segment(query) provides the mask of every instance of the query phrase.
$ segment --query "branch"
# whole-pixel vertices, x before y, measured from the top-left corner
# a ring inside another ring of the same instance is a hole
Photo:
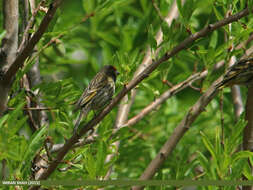
[[[253,92],[253,84],[251,83],[248,89],[247,99],[246,103],[245,114],[245,119],[247,122],[247,124],[245,128],[244,127],[243,136],[243,150],[247,150],[253,152],[253,105],[253,98],[252,100]],[[252,186],[243,186],[243,190],[252,190]],[[253,171],[253,164],[252,166],[250,160],[248,163],[252,174]]]
[[[155,173],[163,163],[176,146],[179,141],[188,130],[197,117],[203,112],[210,101],[214,98],[218,91],[217,89],[217,85],[221,82],[223,77],[221,77],[215,81],[209,88],[198,100],[195,104],[191,107],[186,115],[175,129],[170,137],[162,147],[157,155],[150,163],[143,173],[140,178],[142,180],[151,179],[154,175]],[[136,186],[131,189],[134,190],[139,190],[144,188],[140,186]]]
[[[215,23],[209,25],[200,31],[196,33],[191,35],[178,45],[159,59],[150,64],[147,68],[126,85],[123,88],[115,98],[111,102],[100,114],[96,116],[90,121],[80,129],[80,133],[76,133],[66,142],[61,150],[57,155],[54,161],[50,163],[48,168],[41,176],[38,180],[43,180],[48,178],[57,167],[67,153],[78,140],[82,136],[85,134],[100,122],[119,102],[124,96],[151,73],[162,63],[166,61],[173,56],[185,48],[196,40],[207,35],[209,33],[219,28],[237,20],[248,15],[249,11],[248,8],[243,10],[238,13]],[[37,186],[30,189],[36,189],[40,187]],[[207,92],[210,93],[210,90]]]
[[[3,78],[4,78],[4,74],[16,58],[18,42],[18,11],[19,10],[18,5],[18,0],[5,0],[3,1],[4,23],[4,28],[6,31],[5,37],[3,38],[2,43],[0,58],[0,70],[1,76],[0,83]],[[8,96],[9,88],[8,86],[4,86],[0,84],[0,117],[6,109],[6,107],[8,100]]]
[[[84,139],[79,139],[79,140],[75,145],[74,143],[73,148],[76,148],[84,146],[88,144],[92,144],[92,143],[96,142],[97,138],[97,137],[96,133],[95,135],[90,135],[88,138]],[[59,151],[63,148],[64,144],[54,144],[50,150],[50,153],[55,153]]]
[[[45,0],[42,0],[38,5],[36,9],[32,10],[32,15],[28,23],[27,24],[23,34],[22,40],[19,46],[18,51],[19,52],[20,52],[24,49],[28,39],[29,35],[29,31],[32,27],[34,23],[35,19],[35,17],[37,14],[41,5],[44,1]],[[33,7],[32,4],[31,7]]]
[[[3,64],[4,65],[0,65],[1,68],[5,67],[7,69],[10,65],[15,59],[17,51],[18,41],[18,18],[19,16],[18,11],[19,7],[18,0],[5,0],[3,1],[4,23],[4,28],[6,31],[6,33],[3,39],[2,44],[2,50],[6,56],[6,59],[2,60],[1,59],[1,64]]]
[[[40,111],[45,111],[58,110],[59,108],[44,107],[24,107],[23,110],[27,110]],[[6,109],[11,110],[15,110],[16,108],[9,107]]]
[[[252,33],[247,40],[241,43],[236,47],[234,48],[237,50],[244,48],[253,40],[253,33]]]
[[[189,86],[190,86],[190,84],[197,80],[198,80],[207,76],[208,72],[206,69],[205,71],[193,74],[189,78],[182,82],[174,86],[170,89],[166,91],[158,98],[153,102],[147,106],[135,116],[128,120],[122,127],[129,126],[131,126],[135,124],[139,121],[146,115],[148,114],[169,98],[177,93],[182,90]]]
[[[248,89],[247,99],[246,104],[246,114],[245,118],[248,122],[244,130],[243,147],[244,150],[248,150],[253,151],[253,105],[253,98],[252,100],[253,92],[253,85],[251,84]]]
[[[25,47],[19,54],[15,60],[5,74],[3,78],[3,84],[7,86],[11,84],[11,81],[13,77],[21,67],[22,67],[25,60],[31,53],[33,49],[38,42],[39,41],[46,30],[55,13],[57,9],[63,1],[64,0],[55,0],[54,2],[50,4],[48,11],[44,17],[38,29]]]

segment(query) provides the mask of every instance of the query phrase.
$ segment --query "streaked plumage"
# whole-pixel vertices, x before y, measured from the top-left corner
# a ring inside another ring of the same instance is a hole
[[[90,82],[88,86],[84,91],[80,98],[75,105],[76,105],[76,110],[81,108],[81,111],[78,119],[76,122],[74,130],[76,131],[78,126],[80,123],[81,119],[87,115],[91,110],[98,110],[102,109],[105,105],[109,103],[115,91],[115,84],[118,73],[119,74],[115,67],[111,65],[106,65],[100,70]]]
[[[228,70],[225,75],[223,80],[218,86],[220,89],[224,87],[235,85],[246,85],[250,84],[253,80],[253,58],[247,58],[249,59],[245,59],[241,60],[228,69]]]

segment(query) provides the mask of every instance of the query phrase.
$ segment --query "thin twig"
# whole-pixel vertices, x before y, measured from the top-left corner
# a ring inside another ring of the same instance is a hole
[[[27,114],[29,119],[28,122],[29,120],[29,125],[32,131],[34,132],[39,129],[39,128],[33,116],[32,111],[28,109],[24,109]],[[25,91],[30,91],[29,82],[27,78],[27,77],[26,73],[22,78],[22,81],[21,79],[20,84],[21,88],[23,88],[27,90]],[[32,103],[31,97],[30,97],[26,95],[25,97],[26,101],[26,106],[27,108],[31,107],[31,103]]]
[[[164,85],[165,84],[170,87],[173,87],[173,84],[167,80],[164,80],[162,81]]]
[[[152,0],[152,4],[156,11],[161,21],[165,20],[164,19],[159,9],[157,4],[156,4],[155,0]]]
[[[86,139],[79,139],[79,141],[73,145],[73,148],[76,148],[84,146],[88,144],[92,144],[92,143],[96,142],[97,138],[98,138],[96,134],[95,135],[91,135]],[[62,143],[60,144],[54,144],[50,150],[50,153],[54,153],[58,152],[63,148],[64,144]]]
[[[41,111],[45,111],[58,110],[59,108],[44,107],[27,107],[29,108],[25,107],[24,106],[23,110],[32,110]],[[16,110],[16,108],[8,107],[8,110]]]

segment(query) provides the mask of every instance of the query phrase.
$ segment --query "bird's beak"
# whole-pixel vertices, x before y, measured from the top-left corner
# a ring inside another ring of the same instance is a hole
[[[116,73],[116,75],[119,75],[120,74],[117,70]]]

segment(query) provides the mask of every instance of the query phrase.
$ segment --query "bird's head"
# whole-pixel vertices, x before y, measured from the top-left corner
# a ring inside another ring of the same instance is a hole
[[[114,81],[115,83],[117,76],[118,74],[119,76],[119,73],[115,67],[111,65],[105,65],[102,70],[106,73],[107,76],[112,78]]]

